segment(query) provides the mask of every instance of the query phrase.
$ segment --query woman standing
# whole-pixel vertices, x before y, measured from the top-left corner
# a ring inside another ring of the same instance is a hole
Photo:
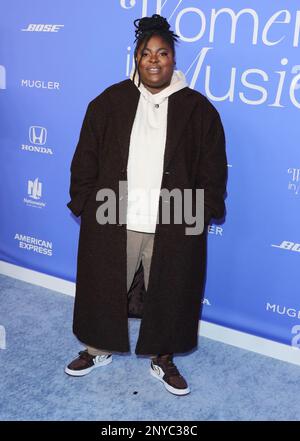
[[[156,14],[135,21],[136,31],[135,65],[129,79],[110,86],[89,103],[83,123],[78,144],[71,165],[70,201],[68,206],[76,217],[82,215],[79,238],[73,332],[87,347],[65,369],[67,374],[75,376],[85,375],[95,368],[109,364],[112,360],[112,352],[129,352],[128,325],[128,293],[141,262],[143,269],[146,292],[143,299],[143,312],[135,354],[151,356],[150,374],[161,381],[169,392],[183,396],[191,391],[173,361],[173,354],[190,351],[197,346],[198,327],[206,266],[207,225],[211,218],[223,218],[225,209],[224,200],[227,172],[224,130],[217,110],[200,92],[190,89],[182,72],[175,69],[175,43],[178,37],[172,32],[166,19]],[[204,189],[204,230],[198,234],[186,234],[187,221],[175,222],[173,214],[175,203],[171,198],[161,197],[161,190],[172,192],[176,188],[183,194],[188,188],[193,192],[191,206],[195,210],[195,189]],[[99,221],[99,214],[106,204],[99,196],[100,189],[108,189],[115,194],[119,212],[125,196],[126,221],[112,220],[106,223]],[[171,214],[169,223],[161,222],[160,215],[167,206]],[[120,183],[126,183],[126,192],[121,191]]]

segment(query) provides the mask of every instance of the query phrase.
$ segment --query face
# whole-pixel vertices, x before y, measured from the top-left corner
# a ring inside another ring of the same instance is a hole
[[[159,36],[156,35],[151,37],[142,53],[144,43],[142,43],[137,52],[137,62],[139,65],[140,79],[144,86],[152,93],[158,93],[170,84],[173,73],[175,60],[171,48],[166,41]]]

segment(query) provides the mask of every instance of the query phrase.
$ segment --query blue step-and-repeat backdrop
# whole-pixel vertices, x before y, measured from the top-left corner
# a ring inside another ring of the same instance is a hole
[[[0,143],[1,201],[0,260],[71,281],[75,281],[79,220],[73,217],[66,206],[69,196],[70,165],[88,102],[108,86],[129,77],[134,47],[134,19],[157,12],[167,18],[180,39],[177,49],[177,68],[185,73],[191,87],[205,94],[220,112],[226,133],[229,174],[226,223],[209,227],[208,271],[203,316],[207,321],[299,348],[300,318],[299,284],[300,244],[299,214],[300,190],[300,5],[298,0],[208,0],[43,0],[1,0],[0,29]]]

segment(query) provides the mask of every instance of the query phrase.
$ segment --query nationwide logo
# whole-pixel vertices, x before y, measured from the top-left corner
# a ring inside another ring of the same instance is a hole
[[[61,83],[52,81],[34,80],[22,79],[21,82],[21,87],[32,88],[42,89],[55,90],[60,90],[60,84]]]
[[[40,153],[53,155],[53,152],[51,148],[45,146],[45,144],[47,140],[47,130],[45,127],[39,126],[30,126],[29,129],[29,140],[31,144],[22,144],[21,147],[22,150]]]
[[[284,315],[289,317],[291,318],[295,318],[300,319],[300,311],[294,308],[289,308],[289,307],[277,304],[272,304],[268,302],[267,302],[266,306],[266,310],[280,315]]]
[[[26,28],[22,29],[21,30],[21,31],[30,32],[51,32],[51,33],[60,31],[64,26],[65,25],[53,24],[29,24]]]
[[[38,178],[37,178],[33,181],[29,180],[28,183],[28,194],[31,198],[35,199],[39,199],[41,198],[42,190],[42,183],[38,181]]]
[[[287,171],[290,176],[290,179],[288,185],[288,190],[292,191],[295,195],[298,195],[300,192],[300,168],[289,168]]]
[[[0,89],[6,89],[6,70],[4,66],[2,65],[0,65]]]
[[[300,252],[300,244],[288,241],[282,241],[280,245],[271,245],[272,247],[279,248],[285,250],[297,252]]]
[[[28,236],[24,234],[19,233],[15,233],[14,239],[18,242],[19,246],[19,248],[21,248],[28,251],[37,253],[49,256],[52,256],[53,252],[53,245],[51,241],[47,241],[39,238]]]
[[[24,198],[24,203],[29,206],[32,206],[36,208],[44,208],[46,205],[46,203],[38,200],[41,199],[42,193],[42,183],[38,181],[40,180],[37,178],[34,180],[28,180],[27,188],[27,192],[28,196],[32,199]]]
[[[204,305],[211,306],[211,304],[209,300],[210,299],[205,298],[202,300],[202,304]]]

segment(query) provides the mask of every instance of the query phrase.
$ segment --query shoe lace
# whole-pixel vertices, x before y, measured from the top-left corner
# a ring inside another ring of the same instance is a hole
[[[173,361],[173,359],[169,357],[164,357],[166,358],[161,358],[161,362],[163,369],[165,373],[168,377],[173,376],[180,376],[180,374],[176,366]]]
[[[176,366],[173,362],[174,361],[168,360],[167,363],[166,367],[166,371],[165,371],[168,376],[180,376],[180,374]]]
[[[97,361],[104,361],[107,357],[108,359],[108,355],[104,354],[105,355],[99,355],[95,357]]]
[[[87,352],[87,350],[82,350],[84,351],[81,351],[78,353],[81,359],[88,360],[92,359],[90,358],[95,358],[92,355]]]

